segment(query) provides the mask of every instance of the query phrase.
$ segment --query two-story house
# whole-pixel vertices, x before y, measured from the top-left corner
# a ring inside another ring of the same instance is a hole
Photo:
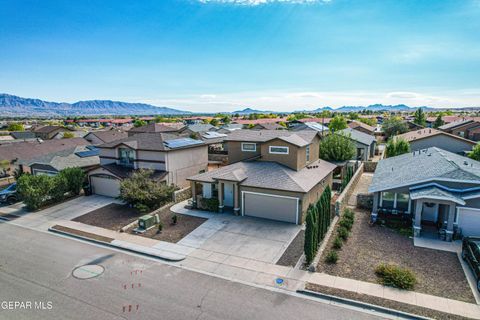
[[[319,159],[319,150],[320,134],[316,131],[291,132],[284,130],[235,130],[224,139],[227,144],[229,165],[225,166],[213,171],[196,175],[188,178],[191,182],[194,207],[202,208],[207,199],[218,199],[219,211],[231,210],[236,214],[263,218],[299,224],[303,222],[307,207],[318,199],[326,186],[331,186],[333,172],[335,165]]]
[[[184,187],[188,185],[186,177],[206,171],[208,166],[208,160],[207,145],[202,141],[167,133],[142,133],[97,146],[100,151],[100,167],[88,172],[92,192],[96,194],[117,197],[120,191],[120,181],[130,176],[137,169],[149,169],[153,170],[152,178],[159,181],[163,181],[168,184],[173,184],[179,187]]]
[[[480,141],[480,121],[472,119],[466,119],[459,121],[453,122],[440,126],[438,129],[451,134],[475,141]]]

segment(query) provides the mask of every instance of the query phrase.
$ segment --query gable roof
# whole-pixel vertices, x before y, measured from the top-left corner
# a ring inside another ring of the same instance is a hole
[[[260,123],[255,125],[256,126],[258,126],[266,130],[281,130],[286,128],[277,123]]]
[[[72,148],[71,148],[54,152],[30,159],[21,164],[26,164],[29,166],[36,164],[48,165],[54,168],[58,171],[62,170],[66,168],[77,167],[83,168],[101,164],[100,163],[98,154],[90,156],[82,157],[78,155],[79,152],[90,151],[90,149],[85,146],[77,146]]]
[[[250,130],[238,129],[240,130],[235,130],[226,137],[225,141],[253,142],[266,142],[277,138],[301,147],[310,144],[314,138],[318,135],[318,131],[309,130],[305,130],[293,132],[285,130]]]
[[[462,120],[449,123],[443,125],[439,127],[438,128],[438,129],[443,130],[448,130],[463,126],[467,124],[469,124],[475,122],[473,119],[464,119],[466,120]]]
[[[35,133],[31,131],[13,131],[15,132],[10,132],[10,135],[15,139],[31,139],[36,137]]]
[[[357,130],[351,128],[347,128],[336,132],[339,133],[344,134],[351,137],[349,138],[367,146],[369,146],[374,142],[376,141],[376,138],[373,136]]]
[[[430,181],[451,181],[467,183],[480,183],[480,162],[444,150],[436,147],[432,147],[423,150],[405,154],[394,157],[381,160],[378,164],[371,184],[369,188],[369,192],[374,192],[392,189]]]
[[[314,122],[306,122],[292,126],[292,130],[294,131],[307,130],[314,130],[320,132],[328,131],[329,130],[327,126],[320,124],[322,123]]]
[[[172,133],[140,133],[135,135],[110,142],[97,146],[100,148],[114,148],[118,146],[123,145],[127,146],[135,150],[162,151],[168,151],[202,146],[206,145],[202,141],[198,140],[191,139],[181,135]],[[187,145],[180,147],[169,147],[168,144],[170,142],[179,139],[189,139],[195,141],[195,144],[191,145]]]
[[[44,126],[36,128],[33,131],[36,133],[50,133],[60,129],[66,130],[68,130],[61,126],[57,126],[49,125],[48,126]]]
[[[209,124],[191,124],[193,125],[189,125],[185,128],[183,129],[187,129],[193,132],[199,133],[202,132],[206,132],[216,128],[213,125]]]
[[[351,128],[354,129],[358,127],[360,127],[369,131],[373,133],[373,131],[374,133],[376,128],[367,124],[364,123],[360,121],[354,120],[353,120],[347,125]]]
[[[180,124],[170,124],[156,123],[152,123],[142,126],[138,127],[134,127],[129,130],[129,132],[136,133],[151,133],[170,132],[177,132],[184,128],[184,125],[179,123]]]
[[[423,128],[425,129],[416,130],[395,136],[394,139],[403,139],[409,142],[426,138],[438,135],[442,135],[447,136],[464,141],[470,143],[475,146],[476,142],[457,136],[449,133],[432,128]]]
[[[124,138],[128,136],[127,132],[123,131],[113,130],[104,130],[100,131],[93,131],[88,133],[84,138],[86,138],[90,135],[93,135],[105,143],[107,143]]]
[[[243,161],[222,167],[216,170],[196,175],[188,178],[187,180],[202,182],[212,183],[218,180],[226,180],[239,182],[241,186],[255,187],[259,188],[280,190],[305,193],[309,191],[336,168],[336,165],[323,160],[317,160],[317,161],[298,171],[289,168],[276,162],[258,161]]]
[[[39,156],[71,148],[76,146],[89,145],[90,143],[86,140],[82,138],[73,138],[69,139],[55,139],[43,141],[39,140],[18,142],[2,145],[0,145],[0,160],[12,160],[16,159],[26,161]]]

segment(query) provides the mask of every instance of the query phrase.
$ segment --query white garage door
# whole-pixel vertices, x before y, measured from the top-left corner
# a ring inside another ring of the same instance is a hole
[[[459,228],[461,228],[463,236],[480,236],[480,209],[471,208],[467,208],[459,207],[458,210],[458,224]]]
[[[113,177],[108,176],[91,176],[90,179],[91,179],[92,191],[95,194],[107,196],[112,197],[118,197],[120,193],[120,180],[116,179]]]
[[[261,193],[246,192],[242,192],[243,199],[243,215],[256,217],[293,223],[297,223],[298,209],[298,198],[273,195]]]

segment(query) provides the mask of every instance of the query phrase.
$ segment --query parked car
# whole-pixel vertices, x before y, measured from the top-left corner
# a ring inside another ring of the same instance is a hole
[[[16,183],[12,184],[6,188],[0,191],[0,203],[14,204],[20,200],[16,188],[17,187]]]
[[[474,275],[477,282],[477,289],[480,293],[480,237],[464,237],[462,245],[462,257],[468,264],[472,270]]]

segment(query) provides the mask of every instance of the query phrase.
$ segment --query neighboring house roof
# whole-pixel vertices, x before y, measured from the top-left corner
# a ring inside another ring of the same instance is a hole
[[[422,150],[393,157],[381,160],[378,164],[371,184],[369,188],[369,192],[374,192],[396,188],[431,181],[453,181],[465,183],[480,183],[480,162],[435,147]]]
[[[172,132],[176,132],[183,128],[185,126],[182,124],[174,124],[152,123],[144,126],[138,127],[134,127],[129,130],[129,132],[138,133],[153,133]]]
[[[351,128],[354,129],[360,127],[373,133],[375,132],[376,128],[364,123],[360,121],[353,120],[347,125]]]
[[[258,126],[266,130],[281,130],[286,128],[281,125],[276,123],[259,123],[261,124],[257,124],[254,126]]]
[[[305,122],[300,125],[297,125],[293,127],[294,132],[295,131],[302,130],[314,130],[320,132],[328,131],[329,130],[327,126],[322,125],[321,123],[315,122]]]
[[[69,132],[69,133],[73,134],[73,136],[78,138],[82,138],[88,134],[88,132],[84,131],[62,131],[55,134],[53,138],[55,138],[59,139],[64,137],[65,132]]]
[[[459,136],[453,135],[449,133],[432,128],[426,128],[424,129],[423,129],[412,131],[402,134],[398,135],[393,138],[398,139],[403,139],[409,142],[426,138],[438,135],[450,136],[450,137],[464,141],[470,143],[475,146],[476,142],[463,138]]]
[[[308,122],[313,122],[325,124],[329,124],[332,118],[302,118],[304,119],[295,120],[291,122],[299,122],[303,123]]]
[[[227,138],[227,134],[223,134],[215,131],[207,131],[202,134],[200,138],[202,140],[207,144],[215,144],[224,142],[225,138],[226,136]]]
[[[38,164],[43,165],[47,165],[59,171],[68,168],[75,167],[84,168],[94,166],[100,164],[100,160],[97,152],[92,152],[91,146],[79,146],[71,148],[55,152],[54,152],[30,159],[19,163],[24,164],[31,166]],[[83,154],[92,154],[89,156],[83,156]]]
[[[298,171],[289,168],[276,162],[258,161],[247,161],[239,162],[220,168],[216,170],[196,175],[187,179],[194,181],[212,183],[219,179],[224,180],[239,182],[241,186],[254,187],[268,189],[280,190],[305,193],[309,191],[336,168],[336,165],[323,160],[317,160],[317,161]]]
[[[216,128],[213,125],[209,124],[191,124],[193,125],[188,125],[186,129],[197,133],[210,131],[211,130]]]
[[[31,131],[13,131],[15,132],[10,132],[10,134],[13,138],[18,139],[31,139],[36,137],[35,133]]]
[[[445,124],[439,127],[438,128],[438,129],[443,130],[449,130],[469,124],[475,122],[474,120],[470,119],[464,119],[466,120],[457,121]]]
[[[225,139],[225,141],[255,142],[266,142],[277,138],[301,147],[310,144],[314,137],[318,135],[318,132],[313,130],[306,130],[293,132],[284,130],[242,130],[244,129],[232,131]]]
[[[218,130],[225,129],[231,131],[235,130],[242,129],[244,125],[243,124],[231,123],[230,124],[221,126]]]
[[[443,116],[442,119],[446,124],[453,122],[464,121],[462,120],[471,119],[476,121],[480,121],[480,117],[464,116],[459,116],[453,115],[451,116]],[[433,123],[436,119],[438,117],[427,117],[427,122],[431,122]]]
[[[358,142],[367,146],[369,146],[376,141],[375,137],[371,135],[365,133],[351,128],[347,128],[336,132],[349,136],[352,140],[354,140]]]
[[[44,126],[36,128],[34,130],[35,133],[51,133],[55,131],[61,129],[66,130],[68,130],[61,126]]]
[[[93,135],[105,143],[107,143],[124,138],[128,137],[128,136],[127,132],[123,131],[113,130],[103,130],[101,131],[95,131],[88,133],[85,137],[87,140],[89,135]]]
[[[234,123],[245,125],[246,124],[254,124],[252,125],[261,124],[271,123],[286,122],[287,120],[287,118],[263,118],[261,119],[250,120],[244,119],[240,119],[232,121]]]
[[[112,163],[113,164],[108,164],[100,166],[104,169],[108,171],[117,177],[123,179],[130,177],[134,172],[139,171],[135,169],[130,167],[123,166]],[[153,170],[153,172],[151,176],[151,178],[160,180],[164,178],[168,173],[167,171],[159,170]]]
[[[173,133],[141,133],[132,136],[113,141],[113,142],[103,144],[98,146],[100,148],[114,148],[121,145],[125,145],[133,149],[138,150],[161,151],[167,151],[202,146],[206,144],[202,141],[193,139]]]
[[[43,141],[42,140],[26,141],[19,142],[2,145],[0,145],[0,160],[12,160],[19,159],[17,160],[27,161],[36,157],[54,152],[71,148],[76,146],[89,145],[90,143],[86,140],[82,138],[72,138],[70,139],[55,139]]]

